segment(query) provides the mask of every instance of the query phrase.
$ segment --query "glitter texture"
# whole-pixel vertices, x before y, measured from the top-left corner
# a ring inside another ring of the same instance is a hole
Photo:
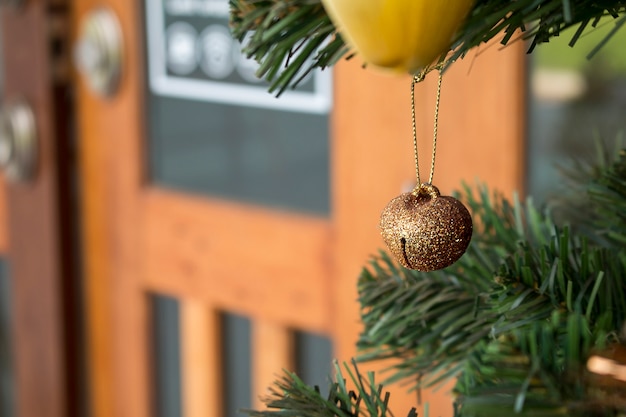
[[[440,196],[439,190],[431,185],[423,184],[411,192],[402,194],[390,201],[381,214],[380,227],[382,236],[392,254],[404,267],[421,271],[431,271],[444,268],[452,264],[460,258],[467,248],[471,239],[473,229],[471,215],[463,204],[458,200],[450,196]]]

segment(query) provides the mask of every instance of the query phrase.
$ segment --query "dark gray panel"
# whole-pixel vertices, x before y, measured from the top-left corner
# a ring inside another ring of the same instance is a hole
[[[296,372],[301,379],[309,385],[315,386],[319,386],[323,395],[327,393],[330,382],[333,354],[332,342],[329,338],[311,333],[296,331],[295,336],[296,368]]]
[[[180,309],[179,302],[174,298],[158,295],[151,296],[153,326],[154,368],[155,373],[154,390],[154,417],[182,417],[181,392],[180,321]]]
[[[246,415],[239,410],[251,408],[252,393],[251,384],[251,323],[247,318],[232,314],[223,314],[221,326],[222,330],[223,384],[224,400],[224,417],[240,417]]]
[[[10,332],[11,320],[10,313],[11,309],[10,296],[10,285],[8,269],[5,261],[0,258],[0,416],[11,417],[15,415],[14,404],[14,379],[13,370],[11,364],[11,341]]]
[[[324,116],[298,113],[286,113],[273,110],[207,103],[151,95],[148,105],[149,155],[149,165],[152,181],[160,185],[190,192],[210,195],[273,207],[283,208],[327,216],[330,207],[328,124],[328,118]]]

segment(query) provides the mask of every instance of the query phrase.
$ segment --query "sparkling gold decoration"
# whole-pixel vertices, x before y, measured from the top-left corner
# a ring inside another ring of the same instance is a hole
[[[421,271],[431,271],[444,268],[452,264],[460,258],[467,248],[471,239],[473,229],[471,216],[466,207],[458,200],[450,196],[441,196],[439,191],[436,187],[429,184],[422,184],[411,192],[402,194],[390,201],[381,214],[380,226],[382,236],[390,251],[394,256],[404,267]]]
[[[412,192],[402,194],[390,201],[381,214],[380,226],[382,236],[392,254],[404,267],[421,271],[431,271],[441,269],[451,265],[461,257],[469,245],[473,229],[471,216],[466,207],[458,200],[450,196],[441,196],[439,191],[432,183],[434,174],[438,127],[439,106],[441,95],[442,73],[440,70],[436,97],[430,177],[428,183],[423,184],[420,178],[419,159],[417,141],[415,98],[415,84],[421,81],[424,74],[415,75],[411,83],[411,108],[415,165],[417,186]]]

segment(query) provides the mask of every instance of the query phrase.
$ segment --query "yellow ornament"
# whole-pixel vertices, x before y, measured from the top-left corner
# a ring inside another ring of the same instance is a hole
[[[414,73],[419,71],[430,64],[449,49],[454,36],[474,4],[474,0],[321,0],[331,19],[349,45],[361,54],[365,62],[381,67],[392,69],[396,71]]]

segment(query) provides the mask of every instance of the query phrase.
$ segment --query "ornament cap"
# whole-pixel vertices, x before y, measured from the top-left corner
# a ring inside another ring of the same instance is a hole
[[[439,189],[435,186],[429,183],[422,183],[414,188],[412,192],[411,192],[414,196],[419,197],[428,196],[433,199],[440,197],[440,193]]]

